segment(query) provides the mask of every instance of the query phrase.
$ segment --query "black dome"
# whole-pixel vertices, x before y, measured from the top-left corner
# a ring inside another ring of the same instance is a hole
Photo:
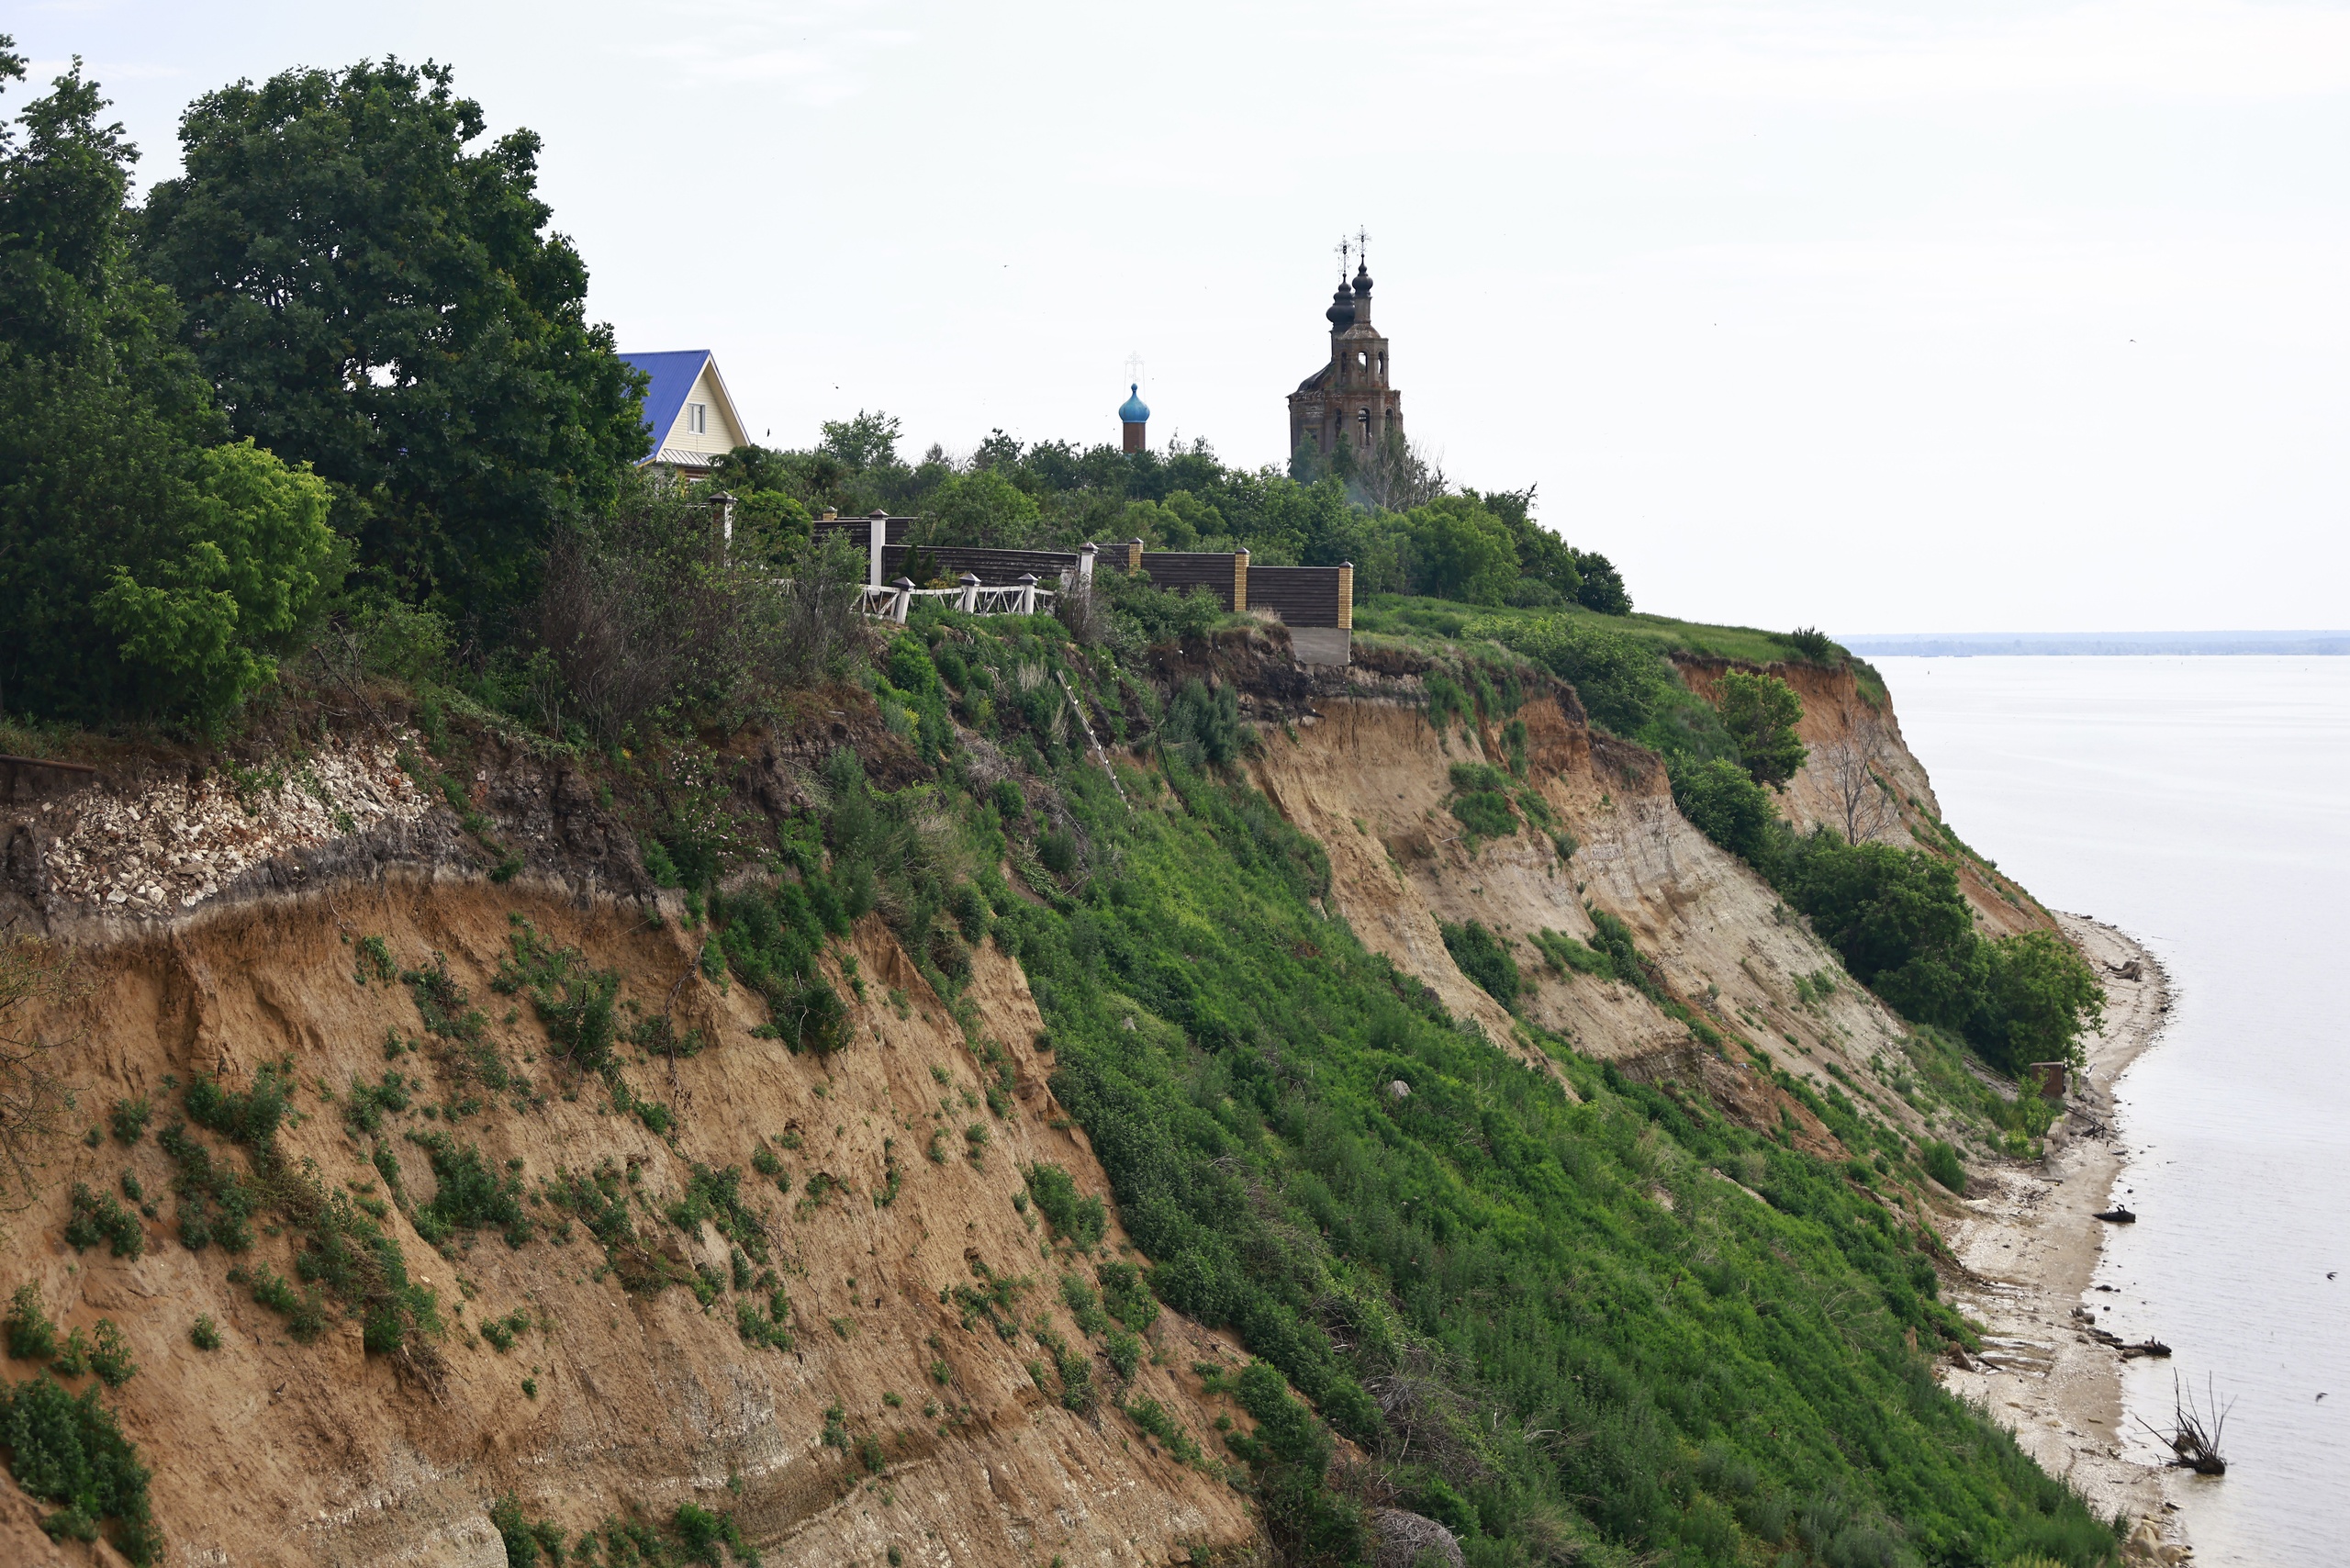
[[[1352,293],[1357,297],[1367,297],[1371,295],[1372,287],[1372,280],[1367,270],[1367,263],[1360,263],[1352,284]]]
[[[1335,329],[1342,329],[1352,324],[1357,314],[1348,287],[1342,283],[1334,295],[1333,303],[1326,312],[1326,319],[1330,321]]]

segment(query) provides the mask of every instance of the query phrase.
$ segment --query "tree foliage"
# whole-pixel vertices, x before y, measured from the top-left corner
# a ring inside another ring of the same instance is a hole
[[[1731,669],[1720,678],[1718,703],[1724,727],[1736,742],[1746,768],[1758,784],[1783,786],[1801,768],[1808,754],[1795,732],[1803,711],[1800,697],[1782,678],[1762,674]]]
[[[123,200],[134,151],[101,116],[106,102],[75,65],[0,139],[0,204],[8,219],[0,240],[0,588],[15,634],[0,643],[0,702],[22,711],[89,722],[121,714],[218,718],[274,675],[274,656],[294,644],[316,604],[341,577],[319,480],[249,443],[224,444],[227,430],[192,359],[173,342],[181,323],[173,298],[130,265]],[[4,76],[22,76],[11,56]]]
[[[614,354],[610,330],[586,320],[587,268],[567,239],[545,232],[551,211],[536,196],[537,136],[519,129],[476,148],[487,124],[479,105],[453,94],[450,69],[387,59],[341,70],[291,70],[258,85],[244,81],[197,98],[180,123],[185,173],[154,187],[141,220],[141,258],[184,308],[178,329],[242,434],[290,462],[308,462],[332,488],[334,525],[355,542],[360,567],[403,597],[478,613],[516,605],[532,590],[546,546],[564,522],[610,501],[620,472],[643,450],[640,379]]]

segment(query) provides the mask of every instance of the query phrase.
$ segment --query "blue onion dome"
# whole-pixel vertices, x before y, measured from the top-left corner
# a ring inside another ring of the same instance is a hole
[[[1149,417],[1149,409],[1138,397],[1138,384],[1130,384],[1130,395],[1118,411],[1120,420],[1129,423],[1145,423]]]
[[[1356,315],[1354,304],[1346,284],[1342,281],[1334,295],[1332,306],[1326,311],[1326,319],[1330,321],[1334,329],[1343,329],[1352,324]]]

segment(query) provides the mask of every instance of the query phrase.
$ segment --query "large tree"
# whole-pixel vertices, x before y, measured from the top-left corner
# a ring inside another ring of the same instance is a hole
[[[337,573],[323,484],[247,443],[222,444],[228,431],[204,379],[176,339],[177,313],[170,296],[128,264],[124,200],[132,150],[118,125],[100,123],[105,101],[76,64],[0,133],[0,703],[13,711],[89,722],[122,716],[217,718],[273,674],[273,656],[295,644],[308,614]],[[22,78],[23,63],[0,37],[0,81]]]
[[[640,379],[614,353],[610,329],[586,319],[587,268],[535,193],[538,137],[521,129],[486,143],[480,106],[453,94],[449,68],[385,60],[336,72],[293,70],[257,86],[246,81],[196,99],[181,120],[185,174],[153,188],[144,216],[142,259],[177,294],[185,312],[184,332],[237,430],[285,459],[308,461],[333,487],[335,525],[356,542],[359,566],[382,587],[464,613],[494,612],[528,594],[557,526],[612,499],[621,471],[643,450]]]

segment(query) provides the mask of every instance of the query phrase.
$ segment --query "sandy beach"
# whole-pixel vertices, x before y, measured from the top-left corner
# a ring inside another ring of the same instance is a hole
[[[2165,1473],[2125,1458],[2120,1352],[2087,1335],[2076,1311],[2096,1299],[2090,1291],[2106,1226],[2092,1215],[2108,1207],[2126,1155],[2112,1123],[2112,1086],[2124,1069],[2159,1036],[2169,1010],[2167,978],[2153,956],[2121,930],[2086,917],[2059,914],[2064,929],[2097,968],[2109,997],[2103,1027],[2086,1042],[2087,1081],[2049,1137],[2043,1160],[1977,1164],[1947,1238],[1964,1271],[1949,1290],[1954,1305],[1986,1328],[1982,1357],[1944,1363],[1943,1383],[1953,1392],[1985,1404],[2046,1470],[2071,1482],[2100,1515],[2154,1520],[2167,1550],[2156,1553],[2146,1540],[2132,1542],[2132,1561],[2177,1561],[2184,1544],[2165,1494]]]

